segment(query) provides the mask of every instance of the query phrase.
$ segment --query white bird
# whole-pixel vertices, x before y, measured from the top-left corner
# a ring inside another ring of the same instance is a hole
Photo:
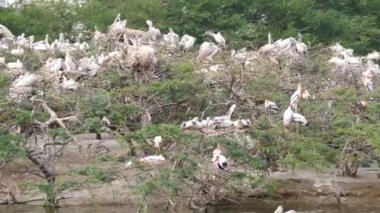
[[[227,115],[222,116],[218,116],[213,118],[214,123],[218,123],[222,121],[229,120],[231,120],[232,113],[234,112],[236,108],[236,104],[233,104],[229,109],[227,113],[225,114]]]
[[[15,88],[31,87],[35,85],[37,83],[38,79],[38,77],[34,74],[28,73],[26,73],[20,76],[12,83],[12,87]]]
[[[175,33],[172,28],[169,28],[169,33],[168,33],[164,35],[163,34],[163,39],[164,43],[165,43],[171,48],[177,48],[179,44],[179,38],[178,34]]]
[[[202,61],[206,59],[210,61],[214,60],[213,59],[213,56],[217,54],[221,50],[218,46],[211,42],[206,42],[202,43],[199,49],[199,54],[198,52],[197,60]]]
[[[239,119],[235,121],[234,120],[232,125],[236,128],[239,129],[247,128],[251,127],[251,123],[250,119]]]
[[[49,39],[49,35],[47,33],[45,39],[45,40],[40,41],[33,43],[34,39],[29,41],[31,42],[31,48],[36,51],[46,51],[50,49]]]
[[[150,20],[146,20],[146,24],[148,25],[149,29],[142,37],[142,40],[145,41],[149,41],[151,40],[156,41],[161,38],[161,33],[159,29],[153,26],[153,22]]]
[[[80,59],[78,63],[79,64],[77,69],[79,70],[77,71],[83,71],[87,73],[88,73],[89,76],[93,76],[96,75],[100,68],[101,68],[100,65],[97,64],[95,56],[91,56],[90,58],[85,57],[85,58]]]
[[[66,49],[66,54],[64,63],[65,67],[65,70],[68,71],[76,71],[77,69],[77,67],[75,63],[74,62],[73,58],[71,57],[69,49]]]
[[[107,117],[105,116],[103,116],[101,120],[103,122],[104,122],[105,125],[111,125],[111,123]]]
[[[266,99],[265,98],[264,107],[267,109],[269,109],[269,123],[272,125],[271,113],[274,112],[272,113],[276,113],[278,112],[278,108],[275,102],[270,101]]]
[[[22,67],[24,67],[22,63],[19,59],[15,62],[9,62],[7,63],[7,67],[12,70],[20,70],[24,68]]]
[[[362,79],[364,87],[370,92],[373,92],[373,83],[371,78],[367,77],[363,77]]]
[[[299,99],[310,99],[310,94],[307,90],[306,91],[303,87],[301,83],[299,83],[297,87],[297,89],[292,95],[290,99],[290,104],[291,106],[295,106],[296,108],[296,105]]]
[[[284,111],[283,118],[283,124],[285,128],[289,127],[290,124],[293,118],[293,112],[291,108],[291,106],[287,106],[289,107]]]
[[[227,160],[224,155],[221,154],[220,145],[218,144],[216,149],[213,151],[213,155],[212,162],[215,168],[219,168],[221,170],[226,171],[229,167]]]
[[[182,123],[180,127],[182,128],[180,129],[191,129],[195,130],[202,129],[203,127],[202,122],[199,122],[199,118],[198,117],[194,117],[192,120],[188,121]]]
[[[335,64],[337,66],[341,66],[345,64],[346,64],[346,60],[338,57],[333,57],[327,62],[330,63]]]
[[[160,164],[164,163],[166,159],[161,155],[152,155],[148,156],[141,158],[140,159],[141,162],[153,164]]]
[[[154,143],[155,148],[157,148],[159,154],[160,152],[160,145],[162,142],[162,136],[155,136],[153,141]]]
[[[274,213],[298,213],[296,211],[292,210],[291,210],[284,212],[284,210],[281,204],[280,206],[278,206],[276,210],[275,209]]]
[[[361,62],[359,58],[351,56],[345,51],[341,52],[343,53],[344,59],[345,59],[347,63],[352,64],[361,64]]]
[[[345,49],[341,44],[337,43],[334,45],[329,47],[330,50],[334,52],[340,52],[345,50]]]
[[[293,37],[288,38],[283,40],[281,39],[278,40],[274,43],[275,47],[279,49],[280,50],[284,50],[289,48],[294,44],[297,42]]]
[[[193,46],[196,40],[196,38],[192,36],[185,34],[187,35],[184,35],[181,39],[179,43],[180,49],[185,52],[189,51]]]
[[[125,29],[127,24],[127,20],[126,19],[122,20],[121,19],[121,15],[119,12],[116,17],[113,23],[110,25],[109,30],[110,32],[115,31],[121,29]]]
[[[213,129],[215,128],[214,121],[209,118],[211,117],[207,117],[206,120],[203,120],[201,121],[203,128],[208,128]]]
[[[271,33],[268,33],[268,43],[261,47],[258,51],[261,53],[265,54],[270,52],[274,50],[275,48],[274,44],[271,43],[273,43]]]
[[[377,51],[373,51],[372,53],[368,53],[368,55],[366,57],[367,60],[380,60],[380,53]]]
[[[225,45],[225,39],[221,34],[219,31],[217,34],[216,34],[211,31],[206,31],[205,34],[210,36],[214,38],[214,39],[218,44],[220,46],[223,48],[227,47]]]
[[[10,30],[6,27],[5,26],[0,24],[0,33],[2,36],[0,37],[5,38],[13,39],[14,37],[14,36]]]
[[[293,112],[292,115],[293,120],[297,122],[300,122],[303,126],[304,124],[304,126],[308,124],[308,122],[306,118],[302,115],[298,113]]]
[[[0,49],[4,50],[8,50],[9,48],[9,46],[7,44],[0,40]]]
[[[307,46],[306,44],[302,42],[302,34],[300,33],[298,33],[298,41],[296,43],[296,50],[301,54],[306,54],[307,52]]]
[[[24,54],[24,49],[21,48],[19,44],[17,48],[18,49],[12,49],[10,53],[13,55],[19,56]]]
[[[277,112],[278,110],[278,108],[275,102],[270,101],[266,99],[265,98],[265,102],[264,105],[266,109],[269,109]]]
[[[75,80],[71,79],[67,80],[68,79],[64,76],[66,75],[62,75],[62,79],[63,78],[61,83],[60,84],[61,87],[66,90],[77,90],[78,86],[78,84]]]

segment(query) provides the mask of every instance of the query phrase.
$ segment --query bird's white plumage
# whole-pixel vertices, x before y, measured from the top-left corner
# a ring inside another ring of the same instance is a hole
[[[292,120],[293,116],[293,112],[290,105],[285,111],[283,115],[283,125],[286,127],[288,127],[290,124]]]
[[[303,125],[307,125],[308,123],[307,119],[302,115],[298,113],[293,112],[292,115],[293,120],[297,122],[299,122]]]

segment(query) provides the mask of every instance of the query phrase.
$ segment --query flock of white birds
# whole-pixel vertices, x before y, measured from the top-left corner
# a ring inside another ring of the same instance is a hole
[[[167,34],[161,35],[161,31],[150,20],[146,20],[147,30],[140,30],[128,28],[126,19],[122,19],[119,13],[105,34],[96,29],[93,33],[92,42],[83,41],[83,35],[79,32],[75,42],[70,42],[61,32],[60,37],[52,41],[48,34],[43,41],[35,41],[34,36],[25,37],[25,33],[15,37],[5,26],[0,25],[0,53],[13,55],[20,58],[13,62],[5,63],[6,59],[0,56],[0,66],[6,67],[4,71],[11,74],[13,80],[9,92],[10,99],[17,101],[29,98],[37,88],[37,83],[42,80],[49,82],[56,91],[73,91],[79,89],[82,85],[69,76],[94,76],[110,65],[121,64],[131,69],[140,65],[145,73],[154,70],[157,60],[156,56],[157,51],[176,52],[189,52],[193,47],[196,41],[195,37],[186,34],[181,37],[170,28]],[[231,50],[231,59],[239,64],[250,66],[260,57],[266,57],[276,63],[276,58],[282,57],[301,58],[308,57],[308,46],[302,42],[302,35],[298,33],[298,39],[291,37],[273,42],[271,33],[268,33],[268,43],[263,46],[256,51],[244,48],[239,50]],[[335,70],[345,73],[351,70],[362,70],[360,81],[370,94],[374,88],[373,77],[380,74],[379,65],[375,63],[380,59],[380,53],[375,51],[364,57],[354,57],[352,49],[346,49],[338,43],[330,47],[333,56],[328,62],[334,65]],[[197,117],[181,124],[181,129],[193,130],[227,128],[232,127],[238,129],[251,127],[251,121],[247,119],[231,120],[231,116],[236,107],[235,103],[225,115],[212,118],[208,117],[202,121]],[[294,122],[306,125],[310,122],[297,110],[297,103],[302,99],[310,99],[311,95],[302,83],[299,83],[297,89],[290,98],[290,102],[283,114],[283,124],[286,129]],[[200,46],[195,60],[200,63],[212,61],[214,57],[223,51],[227,51],[226,41],[220,32],[205,31],[205,34],[211,37],[214,41],[205,41]],[[42,68],[32,73],[25,69],[24,63],[20,60],[26,52],[38,55],[49,55],[48,59],[44,62]],[[204,73],[218,72],[229,68],[224,64],[216,64],[199,70]],[[221,161],[226,160],[219,150],[214,153],[213,162],[221,162],[215,165],[225,170],[229,167]],[[140,160],[151,163],[162,162],[166,159],[160,154],[143,158]],[[279,108],[274,101],[265,100],[264,106],[271,112],[277,112]],[[105,42],[112,45],[110,51],[96,49],[96,46]],[[155,138],[155,147],[159,149],[162,138]],[[368,105],[371,99],[359,101],[364,105]],[[66,57],[57,57],[58,54],[64,54]],[[95,49],[99,52],[89,51]]]

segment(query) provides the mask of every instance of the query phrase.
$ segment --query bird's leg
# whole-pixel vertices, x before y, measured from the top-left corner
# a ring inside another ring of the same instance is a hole
[[[300,124],[296,123],[296,133],[299,134],[299,125]]]

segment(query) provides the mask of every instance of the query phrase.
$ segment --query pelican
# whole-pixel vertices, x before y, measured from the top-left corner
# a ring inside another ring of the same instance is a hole
[[[340,52],[345,50],[345,49],[341,44],[337,43],[334,45],[329,47],[330,50],[336,52]]]
[[[205,34],[210,36],[214,38],[214,39],[218,44],[220,46],[223,48],[225,48],[225,40],[223,36],[222,36],[220,32],[219,32],[216,34],[211,31],[206,31]]]
[[[47,34],[46,33],[45,40],[36,42],[35,43],[31,43],[31,46],[33,50],[38,51],[46,51],[50,49],[49,39],[49,35]],[[30,41],[31,42],[33,42],[32,38]]]
[[[216,123],[227,120],[231,120],[231,116],[233,112],[234,112],[236,108],[236,104],[233,104],[229,109],[227,113],[225,114],[227,115],[222,116],[218,116],[213,118],[214,123]]]
[[[161,38],[161,33],[159,29],[154,27],[153,24],[154,23],[150,20],[146,20],[146,24],[148,25],[149,29],[147,32],[146,31],[142,37],[142,40],[145,41],[149,41],[151,39],[154,41],[156,41]]]
[[[15,62],[8,62],[7,64],[7,68],[8,68],[12,70],[20,70],[24,68],[22,67],[24,67],[22,63],[19,59]]]
[[[271,43],[273,43],[271,33],[268,33],[268,44],[266,44],[259,49],[258,51],[261,53],[265,54],[274,50],[275,48],[275,46]]]
[[[219,168],[221,170],[226,171],[229,167],[227,160],[224,155],[221,154],[220,145],[218,144],[216,149],[213,152],[213,156],[212,160],[211,160],[215,168]]]
[[[0,49],[4,50],[8,50],[9,48],[9,46],[0,39]]]
[[[281,204],[280,206],[278,206],[276,210],[275,209],[274,213],[298,213],[296,211],[292,210],[291,210],[284,212],[284,210]]]
[[[77,69],[77,67],[72,58],[70,54],[70,53],[69,49],[66,49],[66,54],[64,63],[65,67],[66,70],[69,71],[76,71]]]
[[[288,128],[293,118],[293,112],[290,105],[289,107],[288,105],[287,111],[286,109],[283,115],[283,124],[285,128]]]
[[[284,50],[290,48],[291,46],[297,42],[293,37],[288,38],[283,40],[281,39],[278,40],[274,43],[275,47],[281,50]]]
[[[12,87],[15,88],[21,88],[34,86],[34,84],[36,84],[38,80],[38,78],[35,74],[25,73],[25,74],[20,76],[12,83]]]
[[[342,52],[342,53],[346,62],[350,64],[361,64],[361,61],[356,57],[350,56],[349,53],[348,53],[345,51]]]
[[[306,44],[302,42],[302,34],[300,33],[298,33],[298,41],[296,43],[296,50],[301,54],[306,54],[307,52],[307,46]]]
[[[204,42],[200,47],[199,52],[197,58],[200,61],[207,59],[207,60],[212,61],[213,59],[212,57],[216,54],[221,50],[218,46],[211,42]]]
[[[380,53],[377,51],[373,51],[373,52],[368,54],[366,58],[368,60],[380,60]]]
[[[177,47],[179,43],[179,38],[178,34],[175,33],[172,28],[169,28],[169,33],[165,34],[163,37],[164,42],[170,47],[173,48],[177,48]]]
[[[119,29],[123,29],[125,28],[127,24],[127,20],[126,19],[122,20],[121,19],[121,15],[122,14],[118,13],[114,21],[109,28],[110,31],[118,30]]]
[[[62,82],[60,84],[61,87],[66,90],[77,90],[78,86],[78,83],[72,79],[67,80],[66,76],[64,75],[62,75]],[[60,72],[62,72],[61,70]]]
[[[6,27],[5,26],[0,24],[0,41],[2,38],[6,38],[13,39],[14,37],[14,36],[10,30]]]
[[[19,44],[17,48],[18,49],[12,49],[10,53],[13,55],[19,56],[24,54],[24,49],[21,48]]]
[[[162,164],[164,163],[166,159],[161,155],[152,155],[148,156],[141,158],[140,159],[141,162],[153,164]]]
[[[186,34],[187,35],[184,35],[181,39],[179,43],[180,49],[185,52],[186,52],[192,48],[196,40],[196,38]]]

